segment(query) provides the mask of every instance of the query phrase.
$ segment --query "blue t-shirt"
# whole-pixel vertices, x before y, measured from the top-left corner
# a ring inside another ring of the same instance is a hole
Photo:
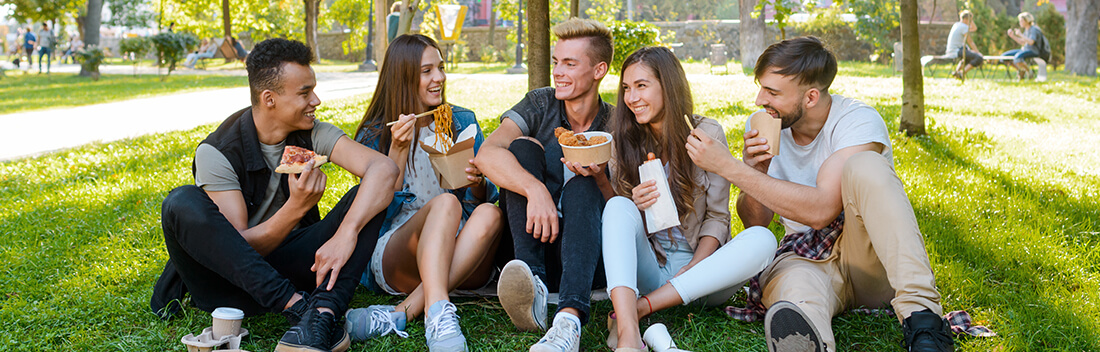
[[[28,50],[35,48],[33,43],[32,45],[32,41],[36,41],[37,39],[35,35],[31,32],[27,32],[24,37],[24,48]]]

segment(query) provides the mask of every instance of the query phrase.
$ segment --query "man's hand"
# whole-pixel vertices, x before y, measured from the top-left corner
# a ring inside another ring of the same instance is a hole
[[[558,221],[557,208],[553,201],[553,199],[545,187],[536,187],[534,191],[528,192],[528,195],[526,231],[544,243],[553,243],[558,235]]]
[[[648,180],[640,184],[632,189],[632,199],[640,211],[644,211],[654,204],[660,195],[657,191],[656,182],[655,180]]]
[[[336,282],[339,272],[349,259],[355,247],[357,238],[354,233],[349,235],[345,234],[337,233],[316,251],[314,264],[310,270],[316,272],[316,285],[320,285],[324,280],[325,276],[332,272],[326,290],[331,290]]]
[[[692,131],[692,135],[696,138],[689,138],[686,146],[689,156],[697,166],[706,171],[714,173],[721,174],[719,171],[725,168],[728,164],[732,162],[733,158],[729,151],[723,144],[716,141],[697,129]]]
[[[390,127],[392,136],[392,145],[401,148],[407,148],[412,141],[414,136],[414,132],[416,117],[412,114],[407,114],[405,115],[400,115],[395,124]]]
[[[306,163],[305,169],[300,175],[290,174],[288,178],[288,182],[290,193],[288,203],[294,204],[302,209],[306,209],[311,208],[319,202],[323,195],[325,190],[327,180],[327,176],[322,170],[313,168],[315,162],[311,160]]]
[[[759,134],[758,130],[753,129],[743,134],[744,143],[743,154],[743,159],[746,164],[766,174],[770,165],[770,161],[774,155],[767,152],[770,148],[767,144],[766,138],[756,138]]]
[[[561,158],[561,162],[572,172],[580,176],[588,177],[592,177],[603,174],[606,164],[606,163],[598,165],[594,163],[590,164],[586,166],[576,162],[569,162],[564,159],[566,158]]]

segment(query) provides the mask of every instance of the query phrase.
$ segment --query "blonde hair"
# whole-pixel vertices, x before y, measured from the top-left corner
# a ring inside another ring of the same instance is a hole
[[[1035,20],[1033,15],[1028,12],[1022,12],[1017,16],[1019,20],[1020,19],[1025,20],[1029,25],[1033,25],[1035,24]]]
[[[397,1],[393,3],[391,7],[391,13],[393,13],[400,12],[403,5],[403,2],[401,1]]]
[[[551,28],[554,34],[559,40],[564,40],[582,38],[588,39],[590,48],[589,53],[593,66],[601,62],[605,62],[610,66],[614,55],[613,40],[613,36],[610,29],[600,22],[590,19],[572,18]]]
[[[972,13],[968,10],[964,10],[959,13],[960,20],[964,20],[963,21],[970,19],[972,17]]]

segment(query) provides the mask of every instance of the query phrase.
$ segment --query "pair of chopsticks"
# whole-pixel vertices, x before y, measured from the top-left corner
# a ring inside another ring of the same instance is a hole
[[[444,105],[441,105],[435,109],[433,109],[423,113],[415,115],[414,119],[416,119],[430,115],[435,113]],[[385,126],[391,126],[399,122],[399,120],[395,120],[386,124]]]

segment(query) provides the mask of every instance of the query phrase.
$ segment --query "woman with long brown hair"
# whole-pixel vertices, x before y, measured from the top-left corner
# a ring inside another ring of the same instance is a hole
[[[693,113],[693,102],[689,84],[679,61],[669,49],[662,47],[646,47],[633,52],[622,65],[618,102],[610,120],[614,149],[609,167],[616,196],[608,201],[603,214],[603,255],[608,290],[614,309],[609,319],[608,346],[621,352],[645,350],[639,326],[639,318],[676,305],[697,302],[708,305],[723,304],[749,279],[769,264],[776,247],[775,237],[766,228],[756,227],[746,230],[730,241],[729,182],[719,175],[704,171],[693,163],[686,150],[687,139],[696,133],[727,143],[722,126],[713,120]],[[648,234],[641,213],[656,203],[659,197],[671,197],[680,225]],[[663,162],[670,194],[658,194],[656,180],[640,182],[639,167],[646,161],[648,153],[652,153]],[[670,346],[650,346],[662,350]]]
[[[402,171],[392,188],[395,194],[368,270],[364,282],[378,292],[409,296],[396,306],[377,305],[347,313],[350,336],[357,341],[393,332],[404,337],[404,323],[424,312],[427,343],[430,351],[466,351],[465,340],[459,328],[456,307],[448,300],[448,293],[455,288],[477,288],[489,283],[493,272],[492,259],[502,225],[502,213],[492,204],[497,196],[496,188],[471,164],[466,170],[470,186],[449,190],[442,187],[424,149],[419,146],[422,136],[429,134],[457,136],[468,127],[476,129],[474,150],[478,149],[484,138],[473,112],[457,106],[451,107],[452,114],[431,114],[417,118],[415,114],[448,107],[444,94],[446,78],[441,52],[434,40],[420,34],[398,36],[388,49],[379,76],[379,81],[356,135],[356,140],[389,156]],[[424,141],[432,143],[433,138],[425,136]]]

